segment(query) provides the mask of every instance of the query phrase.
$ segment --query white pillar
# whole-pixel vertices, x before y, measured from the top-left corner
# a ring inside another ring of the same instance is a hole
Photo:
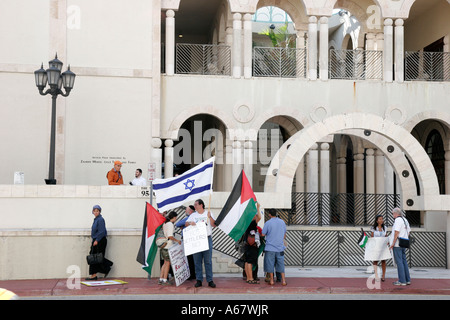
[[[227,192],[231,191],[232,187],[232,175],[233,151],[232,142],[229,140],[226,141],[225,154],[224,173],[224,177],[223,190]]]
[[[384,45],[384,34],[382,32],[375,34],[375,41],[374,45],[375,45],[374,49],[378,51],[383,51]]]
[[[320,21],[320,39],[319,37],[320,44],[319,65],[319,69],[320,79],[323,80],[328,80],[328,45],[329,41],[328,32],[329,28],[328,27],[328,17],[321,17],[319,21]]]
[[[355,154],[354,157],[354,193],[359,195],[356,197],[361,197],[364,192],[364,154]],[[364,223],[364,206],[362,200],[355,205],[355,213],[354,222],[359,225]]]
[[[298,192],[305,192],[305,186],[304,188],[305,178],[304,172],[305,170],[305,164],[304,159],[303,157],[299,164],[296,171],[296,186],[295,191]]]
[[[155,165],[155,177],[153,178],[161,178],[162,174],[161,168],[162,166],[162,150],[161,148],[162,142],[160,138],[153,138],[152,141],[152,146],[151,150],[150,163]]]
[[[322,225],[330,225],[330,217],[331,213],[330,208],[330,195],[329,197],[330,189],[330,158],[329,143],[321,143],[320,148],[320,193],[322,193]]]
[[[253,186],[253,143],[250,141],[246,141],[244,144],[244,171],[251,186]]]
[[[251,78],[252,76],[252,27],[251,14],[247,13],[245,13],[243,19],[243,45],[244,53],[243,51],[244,59],[244,78]]]
[[[369,194],[375,194],[375,165],[374,150],[372,149],[366,149],[366,193]]]
[[[376,210],[381,213],[386,211],[385,190],[385,158],[383,152],[378,149],[375,152],[375,193],[377,194],[376,199]]]
[[[232,52],[233,74],[233,78],[241,78],[241,45],[242,41],[241,37],[242,31],[242,22],[241,17],[243,16],[239,13],[235,13],[233,16],[233,43]]]
[[[337,168],[338,186],[337,184],[339,196],[341,200],[342,205],[338,207],[339,213],[340,224],[347,224],[347,200],[346,202],[347,194],[347,177],[346,158],[342,157],[337,159]]]
[[[166,27],[165,34],[165,70],[167,75],[174,75],[175,55],[175,17],[174,19],[175,14],[173,10],[166,10],[166,19],[165,23]]]
[[[308,52],[307,50],[308,57],[308,78],[311,80],[317,80],[317,19],[314,15],[309,17],[308,32]]]
[[[395,22],[395,82],[404,82],[404,27],[404,23],[403,19],[396,19]]]
[[[297,61],[296,59],[296,77],[299,78],[306,78],[305,65],[306,59],[304,59],[305,50],[305,31],[301,30],[297,30],[296,47],[297,51],[301,51],[296,54]]]
[[[168,178],[173,177],[173,169],[174,157],[173,140],[169,139],[165,140],[164,161],[164,179]]]
[[[316,142],[309,150],[307,154],[307,182],[306,184],[308,193],[318,193],[319,189],[318,188],[319,183],[318,176],[318,146]],[[314,194],[307,197],[307,215],[309,224],[319,224],[318,215],[318,204],[317,200],[313,198]]]
[[[233,149],[232,153],[233,157],[232,168],[232,183],[231,183],[233,186],[239,176],[243,168],[242,149],[241,145],[242,146],[241,142],[237,140],[233,142]]]
[[[384,19],[384,38],[383,53],[383,57],[384,65],[383,63],[384,77],[384,81],[389,82],[393,81],[393,43],[393,19]]]

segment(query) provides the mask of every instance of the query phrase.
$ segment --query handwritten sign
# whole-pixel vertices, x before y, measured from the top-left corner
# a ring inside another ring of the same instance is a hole
[[[186,256],[199,252],[201,252],[209,249],[209,244],[207,234],[206,224],[203,222],[199,222],[194,226],[190,226],[183,229],[183,235],[184,251]]]
[[[174,275],[176,286],[180,285],[190,277],[190,271],[187,259],[184,252],[183,246],[176,243],[168,249],[169,256],[172,268]]]
[[[368,239],[365,249],[365,255],[364,260],[369,261],[380,261],[390,259],[392,258],[388,245],[388,237],[373,237]]]

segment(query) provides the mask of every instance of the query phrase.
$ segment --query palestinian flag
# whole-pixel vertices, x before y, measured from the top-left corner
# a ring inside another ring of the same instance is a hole
[[[161,228],[166,218],[163,216],[154,208],[147,202],[146,205],[144,220],[142,235],[141,245],[136,259],[142,266],[142,268],[150,274],[152,267],[158,248],[156,244],[156,236]]]
[[[230,195],[218,217],[215,222],[218,227],[236,241],[240,239],[248,227],[253,218],[257,213],[256,203],[256,198],[243,170],[242,171],[234,186]]]
[[[361,231],[362,233],[358,241],[358,245],[362,248],[364,248],[366,245],[368,240],[368,236],[361,227]]]

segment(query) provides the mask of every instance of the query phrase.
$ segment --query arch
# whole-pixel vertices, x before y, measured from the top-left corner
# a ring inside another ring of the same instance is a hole
[[[267,6],[275,6],[285,11],[289,15],[293,22],[296,30],[307,30],[308,21],[308,17],[306,14],[306,9],[302,6],[302,2],[297,2],[301,4],[296,6],[289,2],[285,0],[275,2],[272,0],[259,0],[257,6],[258,9]]]
[[[268,170],[269,174],[266,179],[267,191],[278,192],[290,192],[295,172],[300,160],[313,144],[320,140],[324,136],[340,132],[346,129],[362,129],[377,133],[384,139],[389,139],[395,142],[398,146],[402,146],[403,150],[410,160],[419,178],[419,182],[423,191],[423,195],[439,195],[439,187],[437,181],[437,177],[430,160],[425,151],[414,137],[403,128],[387,120],[375,115],[359,113],[351,113],[340,115],[332,116],[306,128],[298,132],[287,141],[277,153]],[[397,166],[392,168],[398,172],[401,169]]]
[[[279,107],[273,108],[268,110],[259,116],[254,120],[254,124],[251,126],[258,131],[264,123],[273,118],[279,116],[288,118],[299,131],[306,126],[310,121],[304,114],[297,109],[286,107]]]
[[[198,106],[188,108],[182,111],[172,120],[166,133],[167,137],[163,138],[168,138],[174,140],[178,140],[178,132],[184,122],[191,117],[200,114],[207,114],[215,117],[224,123],[226,131],[234,131],[235,128],[233,119],[226,114],[222,111],[212,106]]]
[[[431,110],[427,110],[427,111],[420,112],[413,115],[403,126],[407,131],[412,132],[413,129],[421,122],[425,120],[435,120],[443,124],[448,128],[450,128],[450,114],[440,111]]]

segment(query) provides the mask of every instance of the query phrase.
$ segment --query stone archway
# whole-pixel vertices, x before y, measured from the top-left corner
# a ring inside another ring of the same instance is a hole
[[[290,192],[295,172],[300,160],[312,145],[325,136],[342,132],[343,130],[354,129],[366,130],[378,133],[382,139],[389,139],[393,141],[398,145],[402,147],[403,151],[408,157],[417,174],[424,196],[429,195],[439,195],[439,189],[436,174],[433,169],[430,159],[418,141],[406,130],[390,121],[374,115],[358,113],[353,113],[341,115],[333,116],[308,127],[291,137],[280,149],[275,158],[278,161],[272,161],[267,174],[265,191],[274,192]],[[413,201],[416,208],[424,204],[416,197]],[[395,171],[402,173],[402,168],[392,162]],[[408,205],[408,209],[414,206]],[[409,199],[404,199],[404,202]]]

